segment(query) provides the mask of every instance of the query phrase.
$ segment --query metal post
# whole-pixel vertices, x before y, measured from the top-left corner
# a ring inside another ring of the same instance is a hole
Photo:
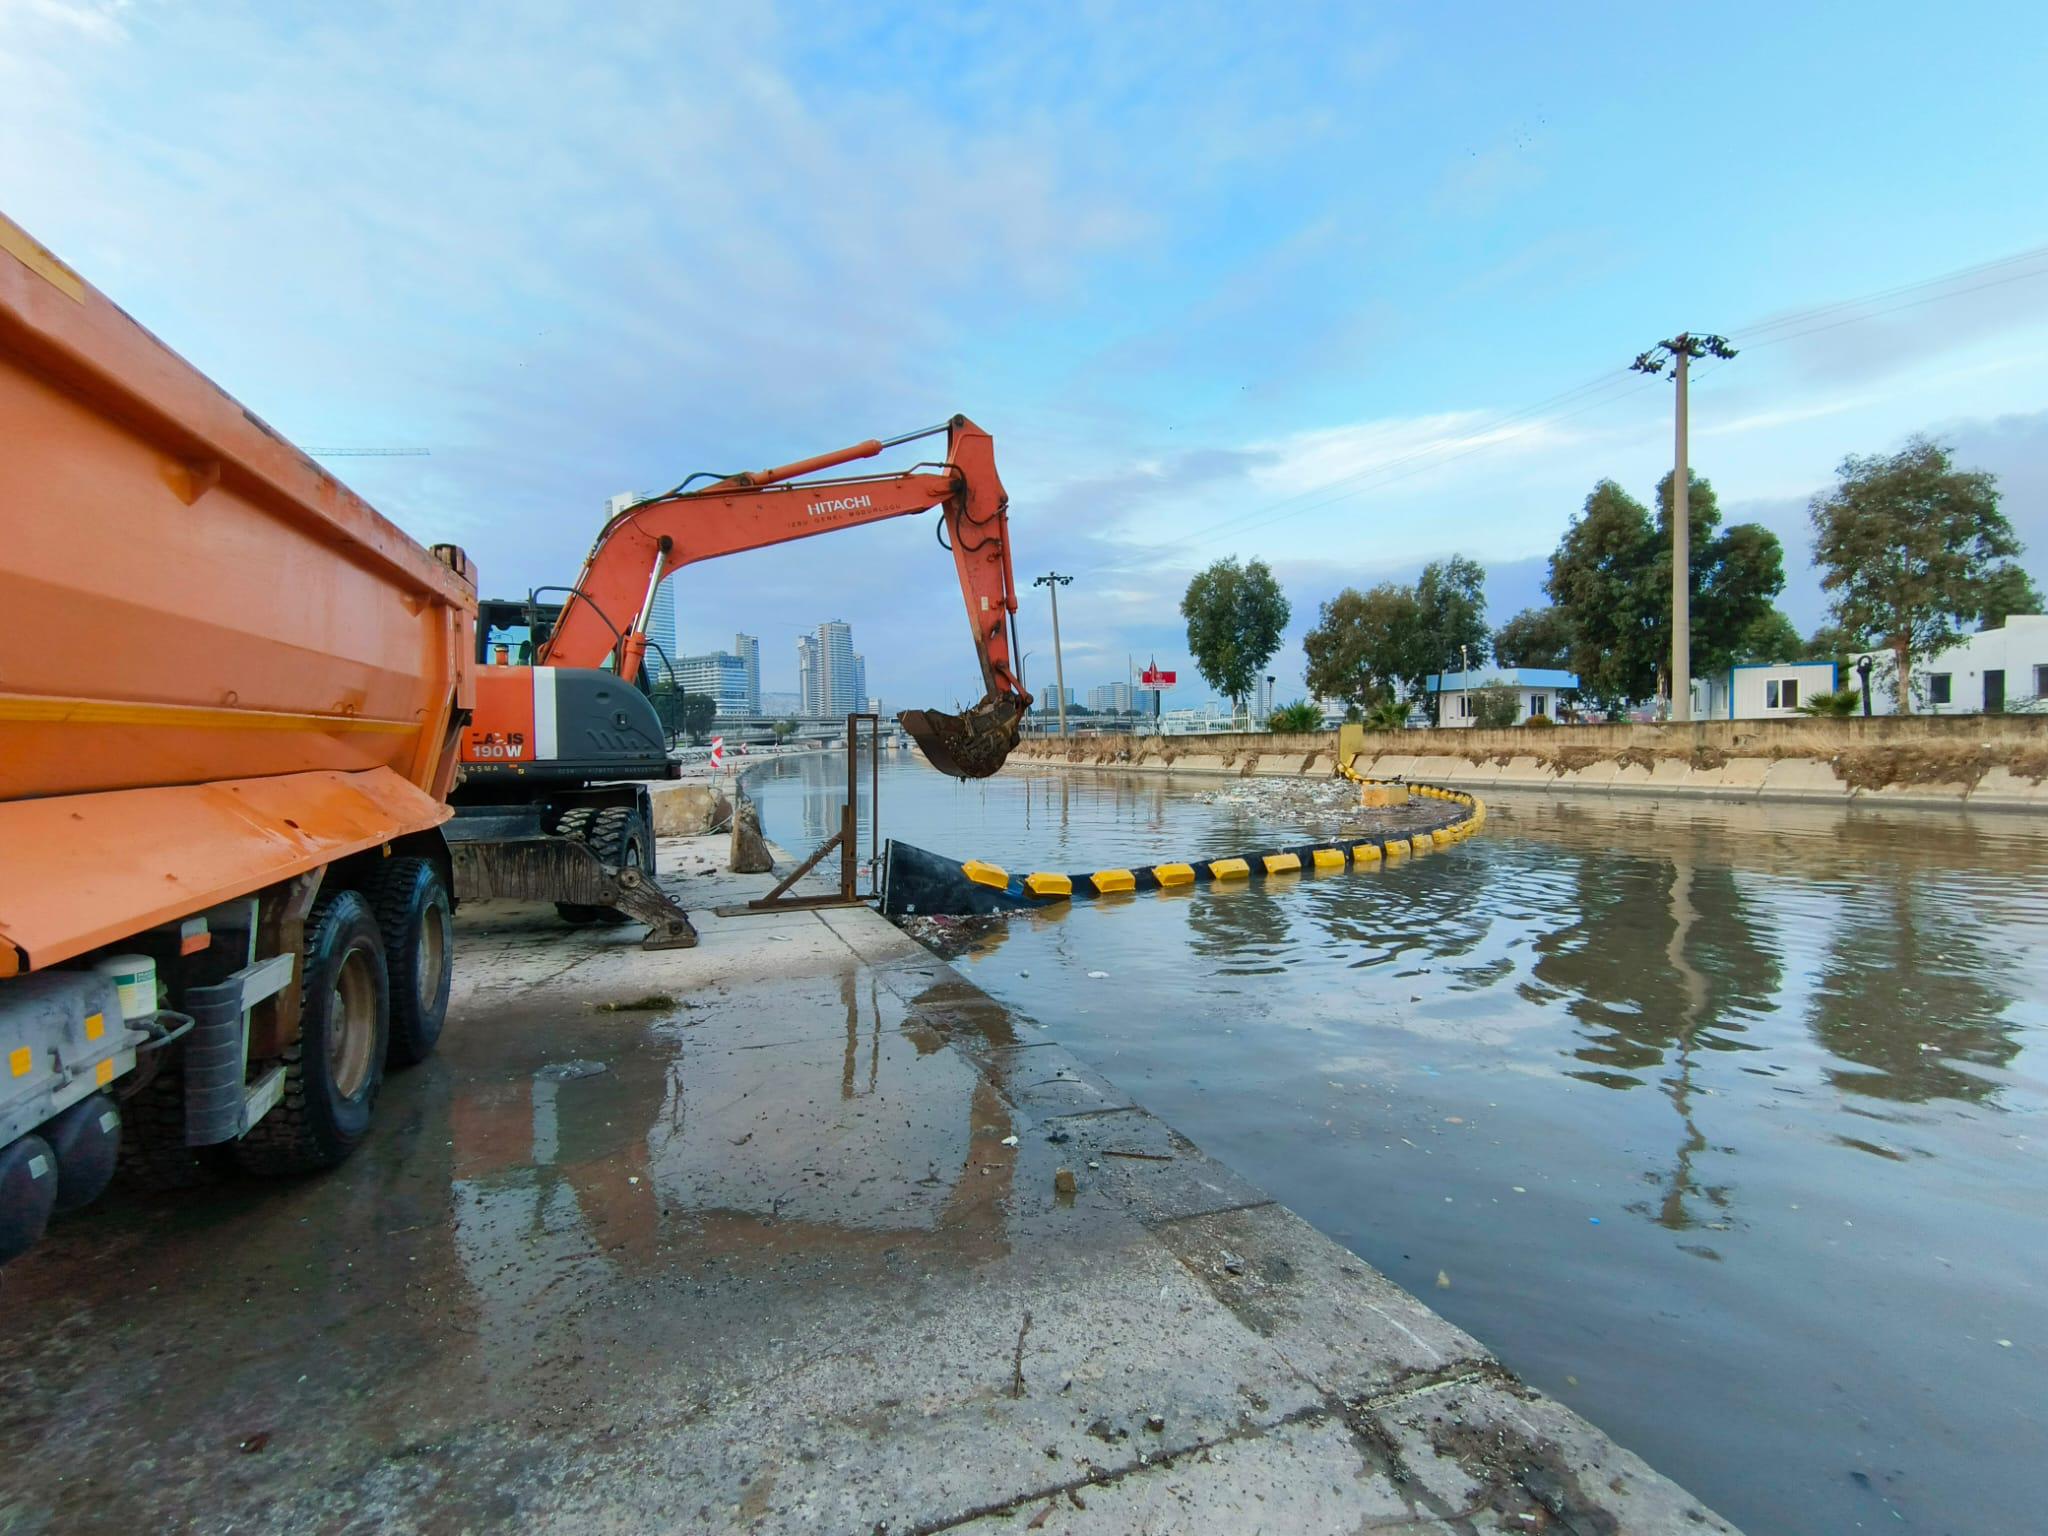
[[[1059,586],[1071,583],[1072,578],[1055,572],[1036,578],[1034,585],[1049,586],[1051,597],[1051,610],[1055,655],[1056,698],[1058,709],[1058,735],[1064,739],[1067,733],[1066,706],[1063,672],[1063,656],[1061,647],[1057,595]]]
[[[1675,349],[1675,462],[1673,488],[1673,532],[1671,692],[1671,719],[1676,722],[1690,721],[1690,558],[1688,432],[1688,367],[1691,349],[1682,345]]]

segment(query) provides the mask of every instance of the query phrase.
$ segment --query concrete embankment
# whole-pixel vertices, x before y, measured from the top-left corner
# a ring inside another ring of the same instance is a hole
[[[1450,785],[1484,794],[1488,788],[1530,789],[1954,808],[2048,811],[2048,715],[1979,717],[1881,717],[1842,720],[1716,721],[1677,725],[1619,725],[1413,731],[1147,737],[1119,735],[1028,740],[1011,759],[1016,767],[1058,766],[1203,777],[1268,775],[1326,776],[1335,772],[1343,736],[1360,774]]]
[[[762,892],[772,877],[722,874],[723,837],[663,841],[660,878],[701,924],[699,948],[648,954],[634,929],[563,929],[550,910],[484,905],[460,914],[456,996],[439,1057],[388,1080],[369,1144],[330,1176],[101,1206],[65,1223],[8,1274],[0,1347],[11,1378],[0,1530],[998,1532],[1533,1530],[1726,1533],[1727,1524],[1564,1407],[1520,1384],[1473,1340],[1170,1129],[1058,1044],[1057,1021],[1020,1018],[866,908],[723,918],[712,909]]]

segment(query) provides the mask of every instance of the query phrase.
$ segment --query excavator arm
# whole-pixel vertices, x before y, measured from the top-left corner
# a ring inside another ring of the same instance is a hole
[[[1031,701],[1015,674],[1012,628],[1017,599],[1007,535],[1007,496],[996,473],[991,436],[962,415],[942,427],[885,441],[875,440],[773,469],[733,476],[695,490],[678,490],[639,502],[618,514],[601,531],[555,628],[537,660],[556,667],[600,667],[609,659],[621,677],[636,677],[647,649],[647,621],[659,583],[684,565],[938,508],[955,564],[986,692],[979,704],[960,714],[910,709],[897,718],[936,768],[958,777],[984,777],[999,768],[1018,741],[1020,721]],[[797,480],[941,431],[948,437],[946,460],[895,474]]]

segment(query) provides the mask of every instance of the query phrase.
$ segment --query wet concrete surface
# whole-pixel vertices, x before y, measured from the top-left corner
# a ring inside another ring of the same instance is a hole
[[[462,915],[456,1003],[437,1058],[387,1081],[371,1141],[344,1169],[297,1183],[230,1182],[182,1197],[116,1198],[66,1221],[0,1280],[0,1531],[939,1531],[1423,1530],[1726,1531],[1730,1527],[1567,1411],[1514,1382],[1476,1343],[1138,1107],[1053,1040],[866,910],[720,919],[704,910],[768,883],[703,873],[717,839],[662,845],[664,879],[701,915],[700,949],[648,955],[627,930],[567,930],[530,908],[480,908]]]

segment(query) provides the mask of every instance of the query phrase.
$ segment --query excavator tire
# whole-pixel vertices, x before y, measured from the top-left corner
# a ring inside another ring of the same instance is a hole
[[[636,810],[623,807],[576,808],[564,813],[556,828],[557,835],[578,838],[603,862],[615,868],[634,867],[651,879],[654,874],[654,840],[645,819]],[[630,915],[612,907],[557,902],[557,912],[565,922],[581,926],[608,926],[634,921]]]

